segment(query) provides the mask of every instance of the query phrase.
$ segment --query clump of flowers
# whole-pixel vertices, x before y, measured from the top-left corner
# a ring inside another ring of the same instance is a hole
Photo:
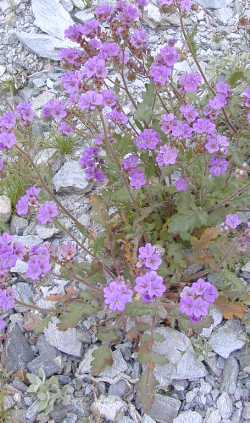
[[[203,279],[198,279],[197,282],[193,283],[191,287],[185,287],[181,293],[180,304],[180,311],[189,317],[193,323],[198,323],[208,315],[209,309],[211,305],[215,303],[215,302],[218,297],[218,292],[214,285],[209,282],[207,282]]]

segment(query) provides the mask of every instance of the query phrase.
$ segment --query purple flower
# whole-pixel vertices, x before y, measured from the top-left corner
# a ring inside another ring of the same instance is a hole
[[[104,105],[112,108],[116,106],[118,102],[118,98],[113,91],[114,90],[108,89],[103,91],[102,90],[103,101]]]
[[[4,159],[0,157],[0,178],[2,174],[3,176],[4,170],[5,172],[5,167],[6,165]]]
[[[25,252],[25,247],[19,242],[15,241],[13,237],[7,233],[4,233],[0,238],[0,280],[5,279],[5,278],[10,270],[10,269],[16,265],[17,259],[23,259]]]
[[[159,0],[158,3],[159,1],[159,6],[162,7],[170,7],[174,5],[174,0]]]
[[[57,206],[56,203],[52,202],[53,201],[49,201],[40,206],[37,217],[39,224],[48,224],[52,223],[59,214],[59,211]]]
[[[100,58],[106,60],[110,59],[117,58],[120,56],[121,52],[121,50],[117,43],[113,42],[106,42],[102,43],[99,56]]]
[[[113,8],[111,5],[107,4],[104,4],[97,6],[95,10],[95,14],[99,21],[100,20],[102,22],[108,20],[108,19],[111,15],[113,10]]]
[[[83,68],[83,76],[88,79],[92,78],[96,78],[97,80],[101,80],[105,79],[107,75],[107,71],[105,61],[104,59],[97,57],[91,57],[85,64]]]
[[[38,198],[40,193],[40,189],[34,186],[29,188],[26,192],[26,194],[19,199],[16,206],[16,210],[18,215],[23,217],[27,216],[29,212],[31,207],[37,207],[38,205]]]
[[[14,292],[12,290],[8,289],[1,289],[0,287],[0,309],[5,312],[13,308],[14,308],[15,302]]]
[[[87,147],[84,152],[80,160],[80,164],[83,169],[84,169],[85,173],[87,179],[90,180],[96,181],[101,183],[105,181],[106,177],[104,173],[100,167],[102,163],[100,155],[100,151],[99,147],[95,146],[97,147]]]
[[[227,98],[231,95],[231,88],[229,84],[224,81],[219,81],[216,85],[216,92],[221,95]]]
[[[34,246],[36,247],[32,247],[32,248],[28,262],[28,267],[26,275],[29,278],[34,281],[36,281],[47,275],[51,270],[50,254],[49,249],[45,246]]]
[[[100,27],[100,23],[95,18],[84,23],[81,28],[81,32],[84,37],[94,38],[97,34],[98,35]]]
[[[160,64],[164,65],[172,69],[174,66],[178,61],[180,56],[179,53],[175,47],[167,45],[160,50],[160,52],[157,57],[156,60],[157,63]]]
[[[135,290],[140,296],[144,302],[150,302],[157,298],[162,296],[166,290],[166,286],[164,284],[163,278],[160,276],[154,271],[150,271],[148,272],[142,276],[137,277],[136,280]]]
[[[149,0],[136,0],[137,5],[141,8],[142,8],[146,7],[149,3]]]
[[[211,134],[215,133],[216,129],[216,128],[215,124],[208,119],[198,119],[193,125],[193,127],[194,131],[198,134]]]
[[[128,121],[128,117],[122,112],[119,111],[115,109],[114,109],[109,113],[107,114],[107,118],[112,122],[115,124],[122,125],[127,125]]]
[[[235,214],[229,214],[231,215],[227,215],[225,220],[225,224],[228,228],[232,229],[236,229],[241,223],[241,219],[240,219],[239,215]]]
[[[123,161],[123,165],[122,163],[123,168],[126,172],[130,172],[137,168],[139,166],[140,162],[140,160],[138,156],[134,154],[130,154],[130,155],[124,158]]]
[[[181,139],[187,139],[191,138],[193,133],[193,129],[185,122],[183,122],[176,120],[176,121],[172,128],[172,132],[171,133],[174,138]]]
[[[160,252],[157,248],[157,247],[149,243],[146,243],[144,247],[140,247],[139,250],[139,259],[141,264],[147,268],[151,270],[157,270],[160,266],[162,261],[161,258]]]
[[[46,119],[51,119],[51,118],[55,119],[56,122],[60,122],[62,120],[67,116],[67,112],[66,112],[64,103],[62,101],[58,100],[54,99],[56,100],[51,100],[47,102],[43,109],[43,117]]]
[[[217,94],[213,99],[209,100],[208,104],[208,108],[212,110],[213,111],[217,112],[219,111],[227,105],[227,100],[225,96],[220,94]]]
[[[161,141],[159,134],[153,129],[146,129],[136,138],[135,143],[138,148],[142,150],[155,150],[160,143]]]
[[[184,12],[189,12],[191,10],[192,4],[192,0],[180,0],[180,7],[183,13]]]
[[[126,284],[122,279],[116,279],[109,283],[104,289],[104,295],[105,303],[109,308],[111,311],[116,312],[114,311],[122,312],[124,311],[127,304],[131,302],[132,302],[133,295],[133,291]]]
[[[131,4],[130,4],[123,0],[117,2],[116,10],[120,12],[118,16],[118,18],[122,26],[128,27],[138,20],[140,16],[140,12],[136,7]]]
[[[0,317],[0,331],[3,332],[6,326],[6,322],[2,319]]]
[[[176,181],[175,186],[177,191],[180,192],[184,192],[188,191],[189,187],[189,183],[187,179],[182,177],[183,178],[180,178]]]
[[[250,86],[248,87],[247,87],[243,94],[243,95],[245,98],[245,106],[249,108],[250,108]]]
[[[66,242],[62,244],[62,245],[59,249],[58,256],[59,260],[63,262],[68,262],[73,260],[77,253],[77,248],[75,243],[71,242]]]
[[[6,112],[5,114],[0,117],[0,128],[3,130],[11,130],[15,128],[16,124],[16,117],[14,112]]]
[[[12,149],[16,144],[16,137],[14,133],[8,132],[3,132],[1,133],[0,134],[0,151],[3,150],[7,149],[8,150]]]
[[[229,144],[229,141],[227,137],[219,134],[216,134],[212,136],[208,136],[208,139],[206,145],[205,143],[205,147],[210,154],[220,151],[224,153],[227,153]]]
[[[192,73],[187,73],[181,76],[179,80],[179,82],[183,89],[185,93],[195,93],[202,82],[202,78],[199,73],[194,72]]]
[[[86,56],[86,54],[81,50],[74,48],[63,48],[59,53],[59,60],[61,60],[65,62],[65,63],[76,67],[80,67],[83,61],[83,60]]]
[[[91,91],[88,91],[84,94],[82,94],[79,100],[79,108],[83,111],[92,111],[96,109],[98,106],[98,108],[102,108],[104,105],[103,97],[102,94],[97,92],[93,90],[89,90]]]
[[[135,170],[131,171],[129,175],[130,179],[130,185],[133,189],[138,190],[144,187],[146,184],[147,183],[145,175],[142,169],[133,169]]]
[[[143,29],[139,29],[141,30],[135,30],[133,34],[131,35],[130,40],[131,45],[136,49],[138,49],[145,50],[148,46],[148,37],[147,32]]]
[[[157,155],[156,160],[157,164],[161,167],[164,167],[170,165],[174,165],[176,162],[178,155],[178,151],[175,147],[171,147],[167,145],[165,145],[161,147]]]
[[[33,122],[35,115],[32,104],[30,103],[20,103],[16,108],[16,113],[17,117],[21,120],[21,122],[24,126],[28,126],[29,125]]]
[[[83,25],[81,24],[75,24],[66,29],[64,33],[66,38],[70,39],[70,40],[75,42],[80,43],[82,38],[83,32]]]
[[[74,130],[67,122],[64,121],[60,122],[60,123],[58,127],[59,132],[63,135],[66,136],[72,136],[74,134]]]
[[[61,80],[64,90],[71,96],[78,94],[79,94],[82,82],[82,73],[79,71],[70,71],[72,72],[67,72],[62,75]]]
[[[150,71],[150,75],[154,83],[160,86],[164,86],[169,80],[170,77],[172,73],[172,69],[164,65],[153,64],[151,67]]]
[[[170,134],[172,131],[173,127],[177,120],[174,114],[172,113],[168,114],[164,114],[162,117],[161,122],[161,128],[165,134]]]
[[[197,111],[194,106],[193,106],[189,104],[185,104],[187,105],[182,105],[180,108],[180,110],[184,117],[187,121],[190,124],[194,122],[196,120],[199,115]]]
[[[210,305],[214,303],[218,297],[218,292],[216,288],[211,283],[206,281],[202,279],[198,279],[191,287],[185,287],[181,294],[180,307],[180,311],[188,316],[194,324],[195,323],[199,322],[208,315]]]
[[[229,164],[227,160],[223,158],[219,157],[212,157],[210,163],[210,165],[209,170],[212,176],[217,177],[225,175],[227,171]]]

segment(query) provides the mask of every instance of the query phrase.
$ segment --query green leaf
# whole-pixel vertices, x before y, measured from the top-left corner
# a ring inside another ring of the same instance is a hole
[[[229,84],[234,88],[237,84],[238,81],[243,80],[245,79],[244,72],[242,70],[238,69],[232,73],[229,78]]]
[[[100,341],[111,343],[113,344],[120,341],[121,337],[119,334],[117,329],[104,327],[103,328],[102,326],[98,328],[97,337]]]
[[[145,304],[138,301],[136,301],[128,305],[126,310],[126,314],[131,317],[138,317],[146,315],[150,315],[154,312],[154,308],[148,304]]]
[[[94,359],[91,364],[91,367],[93,375],[96,376],[100,374],[106,367],[112,366],[113,362],[112,353],[111,349],[109,347],[102,345],[104,346],[101,346],[93,352],[93,355]]]
[[[143,100],[138,106],[136,112],[135,119],[138,121],[142,121],[146,123],[147,124],[149,124],[152,118],[152,116],[155,100],[155,92],[156,94],[155,88],[153,84],[148,84],[146,87],[146,91],[143,96]]]
[[[67,305],[66,309],[60,317],[60,322],[58,326],[59,330],[66,330],[70,328],[74,328],[82,319],[95,314],[97,310],[97,308],[95,304],[93,302],[93,304],[85,302],[72,302],[71,304]]]
[[[206,212],[199,208],[193,209],[195,210],[190,209],[190,210],[184,213],[178,213],[170,218],[169,231],[172,234],[179,234],[183,240],[190,240],[190,235],[194,229],[198,229],[207,224],[208,217]]]

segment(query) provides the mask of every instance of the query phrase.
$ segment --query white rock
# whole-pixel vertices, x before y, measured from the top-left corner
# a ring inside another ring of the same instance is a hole
[[[88,181],[86,180],[84,172],[80,165],[78,161],[69,160],[62,167],[56,174],[53,179],[53,182],[56,192],[61,192],[66,191],[73,192],[78,192],[84,190],[88,185]]]
[[[124,415],[126,411],[127,407],[125,402],[120,399],[119,397],[113,396],[109,396],[107,397],[103,395],[101,395],[98,400],[95,401],[92,406],[92,411],[95,415],[106,419],[112,422],[115,422],[119,423]]]
[[[82,356],[81,355],[82,345],[77,336],[77,332],[75,328],[71,328],[64,331],[60,331],[57,327],[58,322],[59,324],[59,319],[55,318],[49,323],[47,330],[46,328],[44,332],[45,336],[48,343],[64,353],[78,357]]]
[[[208,342],[213,350],[215,352],[219,355],[224,358],[228,358],[232,352],[241,349],[245,345],[246,341],[246,336],[243,331],[240,322],[235,320],[227,321],[223,326],[216,329],[211,336]]]
[[[36,225],[35,231],[36,229],[36,234],[42,239],[44,240],[52,238],[55,235],[59,233],[60,233],[60,231],[56,226]]]
[[[35,156],[34,161],[38,166],[47,164],[50,159],[54,156],[57,151],[56,148],[48,148],[43,150],[42,150]]]
[[[4,65],[0,65],[0,77],[3,76],[6,70],[6,67]]]
[[[249,272],[250,274],[250,261],[248,262],[243,266],[241,270],[245,272]]]
[[[202,6],[209,9],[218,9],[222,8],[226,6],[232,2],[232,0],[197,0],[197,4],[198,3]]]
[[[62,40],[49,35],[44,34],[28,33],[21,31],[15,33],[16,37],[31,50],[39,56],[44,58],[48,58],[54,60],[58,60],[59,51],[63,48],[72,47],[76,45],[68,40]]]
[[[223,319],[223,315],[220,311],[220,310],[215,307],[211,307],[209,314],[213,320],[213,322],[209,328],[204,328],[201,333],[201,335],[208,338],[216,327],[221,323]]]
[[[220,423],[221,421],[221,416],[218,410],[216,409],[212,410],[211,412],[205,420],[205,423]]]
[[[163,356],[167,359],[167,363],[163,365],[156,365],[155,370],[155,376],[158,382],[162,386],[166,386],[173,380],[184,380],[182,379],[194,380],[206,376],[207,372],[205,366],[198,360],[188,337],[180,332],[170,328],[160,328],[155,332],[164,338],[163,342],[154,342],[153,351]]]
[[[216,14],[216,15],[221,22],[226,25],[232,19],[234,15],[233,9],[229,7],[226,7],[219,9]]]
[[[34,24],[40,28],[44,32],[59,39],[64,40],[64,31],[70,26],[74,24],[72,19],[69,14],[60,3],[59,0],[32,0],[32,8],[35,19]]]
[[[19,242],[26,246],[28,248],[30,248],[34,246],[39,245],[42,243],[42,239],[37,236],[33,235],[24,235],[22,236],[14,236],[14,239]]]
[[[21,261],[23,260],[18,259],[15,266],[11,268],[11,272],[21,274],[21,275],[26,273],[28,268],[28,266],[27,262]]]
[[[72,0],[73,3],[76,8],[81,9],[85,9],[85,5],[83,0]]]
[[[91,12],[87,10],[83,10],[81,11],[77,11],[79,12],[75,13],[75,18],[84,23],[90,20],[94,19],[94,14]]]
[[[0,222],[7,223],[9,220],[11,216],[12,206],[11,208],[11,203],[10,198],[4,195],[1,195],[0,198]]]
[[[154,27],[160,24],[161,22],[161,14],[159,9],[157,6],[150,2],[150,3],[147,8],[145,18],[148,23],[152,26]]]
[[[72,11],[74,6],[73,5],[72,1],[70,0],[61,0],[61,3],[65,10],[69,12],[71,12]]]
[[[199,413],[190,411],[186,411],[181,413],[173,420],[173,423],[202,423],[202,417]]]
[[[153,420],[150,416],[146,415],[144,415],[142,419],[142,423],[156,423],[155,420]]]
[[[220,414],[223,419],[225,419],[229,418],[232,414],[233,410],[233,406],[232,401],[228,393],[224,392],[220,395],[220,396],[217,401],[217,406]]]

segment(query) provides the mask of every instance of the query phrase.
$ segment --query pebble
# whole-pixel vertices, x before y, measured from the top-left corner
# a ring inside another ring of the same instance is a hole
[[[159,423],[164,423],[168,422],[171,423],[178,414],[179,408],[180,410],[181,403],[180,401],[172,397],[165,395],[156,394],[154,398],[154,401],[152,406],[148,412],[147,410],[147,414]]]
[[[10,228],[10,233],[14,235],[23,235],[24,231],[27,227],[28,225],[28,221],[25,219],[21,217],[14,215],[13,215],[11,219]]]
[[[205,423],[220,423],[221,421],[221,416],[218,410],[216,409],[214,409],[214,411],[213,409],[205,420]]]
[[[225,419],[229,418],[232,414],[233,410],[233,406],[232,401],[230,397],[227,392],[223,392],[220,396],[217,401],[217,406],[220,414],[223,419]]]
[[[239,365],[237,359],[231,356],[226,360],[223,375],[222,391],[225,391],[232,395],[234,394],[236,389],[239,372]]]
[[[77,336],[77,332],[75,328],[70,328],[65,331],[60,331],[57,327],[59,320],[55,317],[49,324],[47,329],[44,330],[45,337],[48,343],[59,350],[67,354],[72,355],[76,357],[81,357],[82,349],[82,345]]]
[[[9,220],[11,216],[12,207],[11,206],[11,202],[9,198],[5,195],[1,195],[0,198],[0,222],[7,223]]]
[[[202,417],[198,412],[192,411],[187,411],[180,413],[173,421],[173,423],[202,423]]]
[[[88,181],[86,180],[84,172],[80,165],[78,161],[71,160],[66,162],[56,174],[53,179],[53,182],[56,192],[70,192],[68,193],[77,192],[81,192],[88,187]]]
[[[243,410],[242,417],[245,419],[250,419],[250,402],[245,402]]]
[[[21,369],[25,369],[28,362],[29,362],[33,359],[34,355],[30,345],[21,330],[17,323],[10,330],[8,334],[5,349],[5,355],[4,360],[7,371],[11,373]]]
[[[226,322],[223,326],[219,327],[211,336],[209,340],[209,343],[214,352],[215,352],[219,355],[224,358],[228,358],[232,352],[241,349],[245,345],[246,341],[246,337],[241,326],[240,322],[235,320],[231,320]]]
[[[125,402],[119,398],[115,396],[108,396],[102,395],[92,404],[91,408],[93,413],[97,418],[100,417],[104,418],[112,422],[114,422],[119,423],[122,418],[126,412],[127,406]]]

